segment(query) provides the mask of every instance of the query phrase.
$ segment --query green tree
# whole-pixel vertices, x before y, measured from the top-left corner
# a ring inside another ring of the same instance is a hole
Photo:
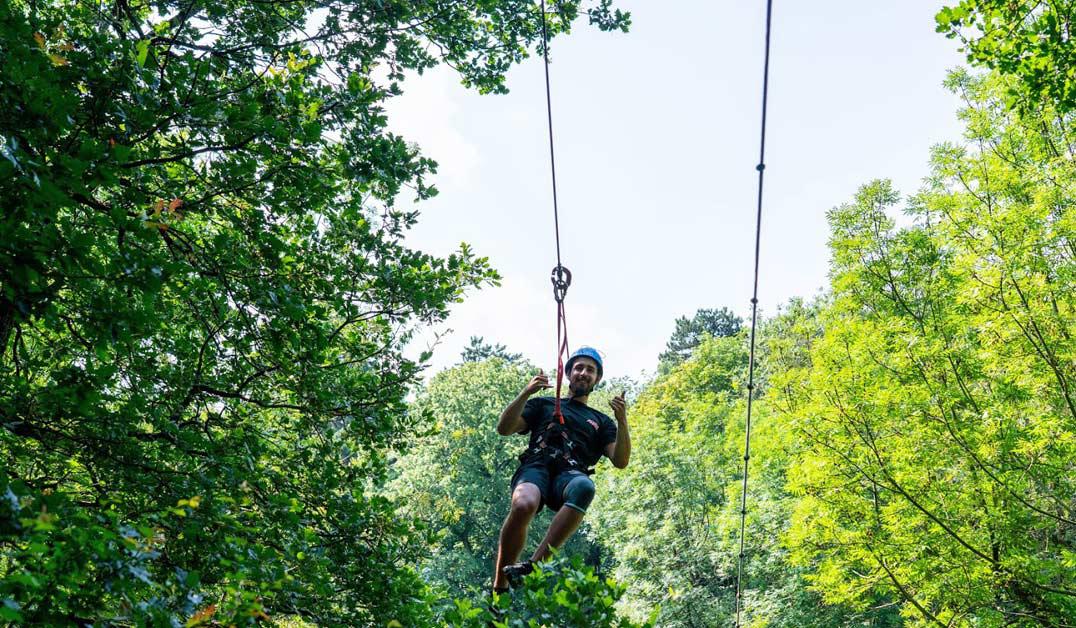
[[[464,362],[476,362],[486,360],[492,358],[498,358],[506,362],[517,362],[522,358],[522,354],[514,353],[510,353],[505,345],[499,343],[495,344],[486,343],[483,337],[477,336],[471,336],[469,347],[465,347],[461,354],[461,360]]]
[[[735,456],[723,436],[736,406],[732,380],[740,377],[745,360],[742,338],[703,339],[692,358],[646,388],[629,412],[633,438],[632,462],[625,471],[600,481],[598,489],[619,507],[597,514],[601,538],[614,551],[616,577],[630,585],[625,604],[632,617],[642,617],[658,604],[662,606],[661,626],[721,625],[721,618],[731,616],[729,593],[735,577],[733,525],[720,528],[725,534],[721,536],[714,522],[724,516],[728,504],[725,492],[735,476]]]
[[[531,1],[489,3],[359,0],[272,2],[12,0],[0,8],[0,195],[5,201],[0,223],[0,512],[0,612],[5,620],[24,624],[238,622],[293,613],[320,624],[422,623],[421,584],[409,568],[425,550],[425,539],[374,490],[384,476],[385,452],[406,445],[418,427],[403,401],[421,368],[400,353],[415,325],[440,321],[465,289],[497,280],[488,263],[465,247],[443,259],[406,248],[402,237],[418,216],[395,209],[393,201],[404,189],[428,198],[436,165],[387,129],[383,103],[400,92],[404,73],[446,63],[479,92],[504,92],[504,72],[538,45],[542,21]],[[549,17],[552,35],[564,34],[582,11],[601,29],[627,27],[627,18],[602,0],[588,8],[567,0]]]
[[[509,481],[516,465],[515,456],[526,446],[522,438],[504,438],[496,433],[495,426],[501,411],[518,394],[536,369],[525,363],[508,363],[498,357],[479,361],[468,361],[437,374],[419,394],[411,408],[411,412],[427,415],[433,426],[432,433],[417,436],[404,455],[393,464],[393,479],[389,486],[390,493],[398,496],[406,513],[423,521],[437,537],[432,552],[420,568],[428,581],[444,587],[454,595],[461,595],[473,587],[488,587],[498,535],[509,501]],[[531,531],[532,538],[539,535],[537,521]]]
[[[866,605],[865,597],[882,593],[900,597],[912,625],[997,626],[1068,625],[1076,614],[1076,523],[1073,463],[1076,458],[1076,405],[1073,401],[1076,258],[1073,203],[1076,176],[1071,159],[1059,151],[1073,131],[1073,115],[1048,110],[1041,119],[1015,116],[1003,103],[1012,82],[995,76],[974,78],[957,71],[948,84],[966,98],[967,145],[936,146],[928,183],[906,206],[916,223],[898,230],[887,214],[900,198],[886,181],[864,185],[852,203],[832,210],[833,296],[820,316],[825,333],[811,348],[811,369],[783,387],[785,406],[804,447],[790,476],[799,499],[789,540],[798,560],[818,563],[811,580],[827,601]]]
[[[666,349],[659,357],[659,369],[663,372],[691,357],[693,351],[706,337],[730,337],[738,334],[742,326],[743,320],[726,308],[719,309],[699,309],[692,318],[680,317],[676,319],[674,331],[667,342]]]
[[[619,474],[602,478],[598,487],[617,508],[597,512],[593,523],[599,537],[613,552],[615,576],[629,587],[622,603],[629,615],[639,620],[660,605],[659,625],[674,627],[730,626],[734,622],[745,409],[743,398],[748,355],[744,333],[734,337],[706,338],[691,357],[646,387],[632,409],[633,453],[631,466]],[[747,528],[744,626],[796,626],[893,625],[892,613],[854,609],[842,606],[824,607],[803,576],[806,569],[792,566],[781,543],[795,501],[786,488],[789,457],[795,445],[783,414],[772,412],[763,390],[759,390],[752,433],[752,461]],[[760,350],[769,371],[782,372],[804,362],[804,355],[818,331],[813,309],[795,301],[787,311],[764,325]]]
[[[994,70],[1016,79],[1010,92],[1018,97],[1021,103],[1037,111],[1042,104],[1052,104],[1060,113],[1076,110],[1076,46],[1072,43],[1076,35],[1076,3],[1071,0],[961,0],[956,5],[943,7],[936,16],[937,30],[952,38],[961,40],[969,63]]]

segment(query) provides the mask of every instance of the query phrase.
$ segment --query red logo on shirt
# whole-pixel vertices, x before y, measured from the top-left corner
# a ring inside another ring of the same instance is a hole
[[[587,419],[587,423],[589,423],[596,431],[600,428],[599,427],[598,423],[591,419]]]

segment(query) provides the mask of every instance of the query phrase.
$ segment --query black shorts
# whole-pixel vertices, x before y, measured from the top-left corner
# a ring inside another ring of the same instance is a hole
[[[548,465],[542,462],[522,464],[514,474],[511,481],[511,490],[514,491],[517,485],[525,482],[537,486],[541,495],[541,502],[552,510],[557,512],[564,504],[564,492],[570,481],[580,476],[587,477],[583,471],[571,469],[559,472],[552,475]],[[578,506],[574,509],[585,511],[587,503],[581,510]]]

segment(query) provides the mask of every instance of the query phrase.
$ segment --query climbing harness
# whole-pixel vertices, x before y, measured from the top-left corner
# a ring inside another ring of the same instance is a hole
[[[748,485],[748,466],[750,458],[750,439],[754,382],[760,250],[763,191],[763,178],[765,167],[765,144],[772,12],[772,0],[766,0],[766,19],[760,146],[760,156],[756,169],[758,173],[758,184],[754,268],[754,283],[751,301],[752,305],[746,414],[743,477],[740,516],[739,551],[737,565],[736,592],[736,628],[741,627],[742,597],[742,589]]]
[[[588,469],[575,458],[574,451],[576,444],[570,437],[568,425],[561,415],[561,420],[546,422],[540,432],[536,431],[535,445],[520,457],[520,461],[525,464],[540,460],[556,472],[568,470],[581,471],[589,476],[594,469]],[[564,365],[565,369],[570,371],[575,361],[581,358],[587,358],[595,363],[598,381],[603,375],[603,361],[597,350],[591,347],[579,347],[568,359]],[[598,421],[586,420],[595,430],[599,429]]]
[[[551,172],[557,265],[553,268],[551,275],[554,297],[557,304],[557,369],[556,392],[554,407],[554,416],[562,427],[564,420],[561,410],[561,390],[564,371],[564,356],[569,353],[564,301],[572,278],[571,272],[562,264],[559,235],[559,217],[556,178],[555,159],[548,52],[549,42],[545,0],[540,1],[542,33],[542,47],[543,55]]]
[[[520,463],[524,465],[540,462],[546,465],[555,473],[571,470],[578,471],[590,475],[594,473],[594,469],[585,467],[574,455],[574,443],[568,435],[568,429],[565,424],[554,421],[549,421],[539,436],[534,447],[529,448],[519,456]]]

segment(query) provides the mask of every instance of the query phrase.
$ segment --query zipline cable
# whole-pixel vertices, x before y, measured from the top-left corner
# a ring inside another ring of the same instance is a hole
[[[562,265],[559,232],[559,218],[556,177],[555,158],[549,67],[549,41],[545,0],[541,0],[540,4],[545,85],[553,202],[556,251],[557,264],[550,275],[554,290],[554,297],[557,303],[557,369],[556,392],[554,404],[554,415],[562,425],[564,421],[561,411],[561,389],[564,370],[564,357],[569,351],[564,301],[567,290],[571,283],[571,272]]]
[[[765,147],[772,12],[772,0],[767,0],[766,12],[765,43],[759,163],[756,167],[758,174],[758,185],[754,266],[754,282],[751,302],[752,308],[751,321],[745,438],[743,477],[740,516],[740,531],[736,586],[736,628],[741,627],[742,599],[742,590],[748,486],[748,474],[750,455],[750,442],[752,411],[752,402],[754,395],[754,383],[759,271],[765,161]]]
[[[545,0],[541,0],[540,5],[541,12],[544,70],[546,98],[549,144],[552,181],[552,187],[557,265],[561,268],[561,255],[559,235],[559,221],[555,161],[554,140],[551,100],[551,94],[549,68],[549,56],[548,52],[549,40],[547,29],[546,7]]]

